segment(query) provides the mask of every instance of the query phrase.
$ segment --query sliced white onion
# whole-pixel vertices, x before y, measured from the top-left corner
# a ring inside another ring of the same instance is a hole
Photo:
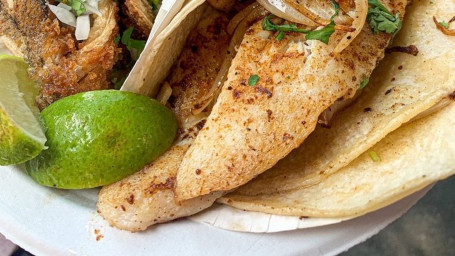
[[[56,6],[59,7],[66,9],[67,11],[71,11],[72,10],[71,6],[67,5],[63,3],[60,3]]]
[[[48,4],[47,4],[49,7],[52,13],[56,16],[58,20],[67,25],[71,26],[76,27],[76,17],[73,13],[69,11],[64,8]]]
[[[352,43],[357,36],[358,36],[362,29],[365,23],[367,14],[368,12],[368,1],[366,0],[355,0],[355,12],[353,16],[353,21],[351,26],[355,29],[353,32],[350,32],[346,33],[339,43],[337,45],[334,50],[335,53],[339,53],[341,52]]]
[[[312,11],[306,6],[302,2],[294,0],[283,0],[283,3],[289,7],[294,9],[301,14],[307,18],[318,24],[322,26],[324,26],[330,23],[330,21],[331,20],[322,18],[321,14],[322,15],[326,14],[327,9],[323,8],[325,6],[319,1],[313,1],[316,2],[316,5],[312,7],[317,7],[317,10]],[[316,12],[318,11],[322,12],[320,13]]]
[[[169,83],[167,82],[165,82],[161,88],[156,98],[161,104],[166,105],[166,104],[171,96],[173,91]]]
[[[87,3],[85,3],[84,6],[86,10],[84,13],[85,14],[95,14],[99,16],[102,16],[101,12],[98,9],[91,5]]]
[[[288,21],[298,23],[303,25],[312,26],[318,26],[321,25],[317,23],[308,18],[293,8],[286,4],[281,0],[257,0],[263,7],[273,14]]]
[[[78,17],[77,16],[76,29],[75,34],[76,40],[84,40],[88,39],[90,31],[90,17],[87,13],[86,15],[82,15]]]
[[[237,27],[241,21],[245,19],[251,12],[251,11],[260,6],[258,3],[253,3],[243,9],[234,16],[230,21],[227,27],[227,31],[229,35],[232,35]]]
[[[98,9],[98,4],[100,0],[88,0],[84,1],[84,2],[93,7],[97,9],[98,11],[99,7]]]

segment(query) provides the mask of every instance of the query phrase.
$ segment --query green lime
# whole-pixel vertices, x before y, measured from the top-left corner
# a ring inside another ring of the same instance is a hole
[[[7,55],[0,55],[0,165],[9,165],[22,163],[38,155],[45,147],[46,138],[39,120],[39,112],[35,104],[35,98],[38,92],[38,89],[33,81],[29,79],[27,72],[28,66],[23,59]]]
[[[139,170],[156,159],[168,149],[173,142],[178,126],[174,114],[167,108],[156,101],[145,96],[121,91],[108,90],[80,93],[55,102],[42,111],[41,115],[46,129],[47,142],[48,149],[41,152],[39,156],[26,163],[27,171],[32,178],[39,183],[46,186],[68,189],[74,189],[91,188],[109,184],[119,180]]]

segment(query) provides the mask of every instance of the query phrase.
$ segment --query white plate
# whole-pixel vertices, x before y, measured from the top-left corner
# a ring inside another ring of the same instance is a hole
[[[95,207],[97,190],[68,191],[46,188],[36,184],[26,175],[22,167],[0,167],[0,231],[9,239],[35,255],[107,255],[111,256],[138,255],[280,255],[335,255],[365,240],[378,232],[409,209],[428,189],[421,191],[390,206],[362,217],[328,226],[276,233],[262,234],[242,233],[222,230],[186,219],[156,226],[143,233],[131,233],[110,228],[97,214]],[[97,236],[95,229],[99,231]]]

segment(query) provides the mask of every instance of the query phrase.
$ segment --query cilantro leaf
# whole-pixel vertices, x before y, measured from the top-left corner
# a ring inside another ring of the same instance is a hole
[[[359,90],[360,90],[366,87],[366,86],[369,82],[369,77],[365,78],[360,84]]]
[[[144,50],[146,43],[146,41],[144,40],[136,40],[131,38],[134,28],[133,27],[129,27],[128,29],[123,32],[121,39],[121,43],[125,45],[130,52],[134,50],[138,51],[139,52],[138,56]]]
[[[117,44],[120,42],[121,38],[120,34],[118,34],[114,39],[114,43]]]
[[[284,37],[285,36],[285,32],[281,31],[277,34],[276,39],[277,41],[281,41]]]
[[[259,76],[255,74],[256,75],[251,75],[249,79],[248,78],[248,82],[249,86],[255,86],[257,83],[260,77]]]
[[[337,16],[339,15],[340,8],[338,3],[332,0],[331,3],[331,4],[335,11],[334,15],[331,16],[333,17],[329,18],[332,20]]]
[[[150,4],[152,7],[152,9],[156,11],[157,9],[158,11],[158,9],[161,4],[161,0],[148,0]]]
[[[368,4],[373,7],[376,8],[377,8],[382,11],[386,13],[389,13],[391,16],[392,14],[379,0],[368,0]]]
[[[447,29],[449,28],[449,24],[446,22],[443,21],[438,23],[443,27]]]
[[[294,32],[306,34],[306,40],[318,40],[328,45],[329,40],[331,36],[335,31],[335,25],[334,18],[339,15],[340,8],[338,3],[333,0],[331,0],[331,4],[335,11],[335,12],[330,19],[330,23],[321,29],[317,30],[310,30],[298,28],[295,24],[286,24],[278,25],[273,23],[270,19],[271,15],[265,17],[262,23],[263,30],[272,31],[279,31],[276,37],[276,41],[280,41],[284,38],[285,34],[284,32]]]
[[[381,160],[380,156],[375,151],[371,150],[370,152],[369,150],[369,155],[372,161],[375,162],[380,162]]]
[[[368,4],[371,6],[368,10],[367,16],[367,20],[374,34],[378,34],[379,32],[383,32],[394,35],[400,30],[402,26],[402,22],[400,18],[400,12],[394,15],[383,5],[377,0],[368,0]]]
[[[130,27],[126,30],[125,30],[121,36],[119,35],[114,38],[114,43],[118,44],[120,42],[124,45],[125,45],[128,50],[133,60],[137,60],[144,49],[146,44],[146,40],[140,40],[132,39],[131,37],[134,30],[134,27]]]
[[[306,33],[310,32],[310,30],[302,29],[298,28],[295,24],[287,24],[277,25],[273,23],[270,19],[271,15],[265,17],[262,23],[262,26],[263,30],[270,31],[290,32]]]
[[[312,31],[307,34],[306,36],[306,40],[318,40],[326,44],[328,44],[329,40],[331,36],[335,31],[335,24],[333,20],[332,19],[331,23],[321,29]]]
[[[306,34],[306,40],[319,40],[327,45],[331,35],[335,32],[335,24],[333,20],[328,25],[321,29],[312,31],[310,30],[298,28],[295,24],[286,24],[278,25],[273,23],[270,19],[271,15],[264,18],[262,25],[262,29],[269,31],[279,31],[279,33],[276,37],[277,40],[280,41],[284,38],[284,32],[295,32],[299,33]]]
[[[79,16],[86,12],[86,9],[84,5],[82,0],[58,0],[59,2],[64,3],[68,5],[75,11],[77,17],[78,16]]]

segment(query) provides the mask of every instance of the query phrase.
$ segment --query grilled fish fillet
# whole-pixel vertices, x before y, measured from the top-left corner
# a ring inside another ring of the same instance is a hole
[[[118,51],[113,39],[118,34],[117,17],[117,4],[111,0],[104,0],[99,3],[99,10],[103,15],[95,18],[88,40],[80,43],[74,39],[74,28],[61,24],[49,10],[44,0],[16,0],[11,7],[4,2],[0,2],[0,35],[11,43],[15,43],[17,47],[30,66],[29,72],[32,78],[38,81],[41,86],[41,93],[38,103],[43,108],[54,101],[79,92],[110,88],[111,84],[107,77],[107,73],[111,70],[116,60]]]
[[[174,203],[174,191],[175,179],[178,168],[185,153],[191,144],[194,138],[202,127],[209,113],[209,109],[194,115],[194,110],[198,110],[199,99],[208,95],[224,59],[224,54],[219,54],[226,52],[231,37],[225,32],[228,21],[226,15],[210,8],[205,12],[204,17],[189,35],[181,55],[174,65],[170,75],[165,83],[169,83],[173,93],[170,99],[170,106],[176,115],[182,132],[178,141],[167,153],[141,171],[116,183],[105,187],[100,191],[97,205],[98,211],[111,225],[124,230],[135,231],[145,230],[149,226],[157,223],[166,222],[177,218],[194,214],[212,205],[215,200],[222,194],[216,193],[186,201],[181,204]],[[203,13],[204,6],[198,8],[195,12]],[[190,25],[186,30],[190,31],[192,26],[186,22],[185,26]]]
[[[338,55],[331,53],[342,34],[334,34],[328,46],[318,41],[305,41],[303,35],[292,34],[286,35],[282,41],[275,40],[275,35],[261,29],[261,22],[257,22],[248,31],[231,66],[226,83],[205,125],[186,154],[179,169],[177,177],[176,195],[178,200],[182,201],[218,191],[229,191],[247,182],[271,167],[302,143],[305,138],[314,130],[319,115],[339,98],[348,98],[354,95],[362,81],[369,76],[379,60],[383,58],[385,49],[392,36],[384,33],[373,35],[368,24],[351,45]],[[392,11],[403,14],[406,4],[406,0],[391,0],[386,2]],[[260,80],[254,85],[249,85],[248,79],[254,75],[258,75]]]

